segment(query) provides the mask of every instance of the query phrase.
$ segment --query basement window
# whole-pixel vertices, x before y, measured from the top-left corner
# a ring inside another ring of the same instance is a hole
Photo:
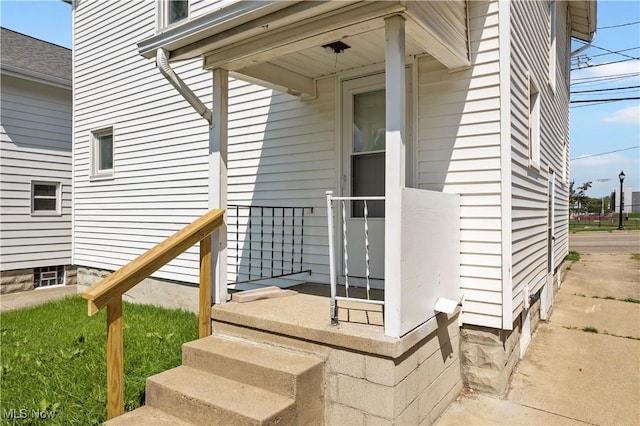
[[[64,285],[64,279],[65,275],[64,266],[51,266],[47,267],[34,268],[34,287],[38,288],[56,286],[60,285]]]
[[[160,0],[158,4],[159,28],[161,30],[179,23],[187,19],[189,14],[189,0]]]

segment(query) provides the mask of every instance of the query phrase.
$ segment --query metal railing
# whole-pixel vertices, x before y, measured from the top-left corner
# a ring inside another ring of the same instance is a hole
[[[379,305],[384,305],[384,301],[376,300],[371,299],[370,290],[371,290],[370,273],[369,236],[369,215],[368,202],[375,201],[385,201],[385,196],[341,197],[334,197],[332,191],[326,191],[329,250],[330,274],[331,293],[330,312],[332,325],[338,325],[338,301],[349,301],[369,303]],[[364,240],[365,259],[366,299],[362,298],[349,297],[349,268],[348,249],[347,226],[347,213],[346,202],[361,201],[363,204]],[[343,250],[345,285],[345,296],[337,296],[337,284],[333,216],[334,218],[334,202],[338,200],[342,216],[342,242]]]
[[[313,210],[308,207],[254,206],[229,205],[227,210],[228,224],[228,267],[230,283],[238,283],[261,279],[282,277],[305,272],[304,267],[304,250],[305,212]]]

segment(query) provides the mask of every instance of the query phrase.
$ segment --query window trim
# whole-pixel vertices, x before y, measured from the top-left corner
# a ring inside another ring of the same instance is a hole
[[[114,175],[115,163],[115,137],[114,126],[110,126],[91,131],[90,160],[90,168],[91,166],[90,180],[112,179]],[[100,142],[100,138],[107,135],[111,135],[112,141],[112,169],[99,169]]]
[[[530,72],[527,72],[527,78],[528,96],[527,100],[528,134],[528,167],[540,171],[541,147],[541,99],[541,95],[538,85]]]
[[[187,16],[181,20],[171,23],[168,22],[168,14],[169,10],[168,5],[168,0],[157,0],[156,5],[156,14],[157,32],[160,33],[168,29],[179,25],[190,20],[191,16],[191,3],[187,0],[188,4],[187,9]]]
[[[569,149],[568,138],[566,137],[564,138],[563,139],[563,145],[562,149],[563,153],[563,164],[562,179],[562,183],[566,186],[569,182]]]
[[[31,216],[61,216],[62,212],[61,202],[62,198],[61,196],[62,190],[62,182],[58,181],[32,180],[30,187],[30,212]],[[36,198],[45,199],[55,199],[56,205],[55,210],[35,210],[35,202]],[[46,196],[35,196],[35,185],[50,185],[56,187],[56,194],[54,197]]]

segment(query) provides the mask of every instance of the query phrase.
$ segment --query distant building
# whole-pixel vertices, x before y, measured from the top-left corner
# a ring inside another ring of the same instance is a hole
[[[640,192],[632,192],[632,187],[623,187],[623,212],[625,213],[640,212]],[[619,212],[620,207],[619,198],[620,189],[618,188],[611,193],[611,207],[613,212]]]
[[[2,28],[0,43],[1,50],[0,61],[1,80],[0,93],[2,100],[0,111],[0,211],[0,250],[2,254],[0,258],[1,294],[54,285],[70,284],[71,245],[72,149],[71,139],[72,99],[72,51],[68,49]]]

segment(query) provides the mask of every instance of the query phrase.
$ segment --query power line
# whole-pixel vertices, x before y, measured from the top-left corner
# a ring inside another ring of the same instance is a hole
[[[636,22],[632,22],[621,24],[597,28],[597,30],[601,30],[606,29],[615,28],[633,25],[639,24],[640,22],[640,21],[634,21]]]
[[[613,153],[631,150],[640,148],[640,144],[636,146],[630,147],[622,149],[605,152],[597,154],[593,154],[577,157],[569,160],[571,161],[584,159],[599,156],[605,155]]]
[[[592,59],[592,58],[609,55],[612,54],[619,54],[620,52],[624,52],[632,50],[635,50],[640,48],[640,46],[636,47],[635,47],[623,49],[613,52],[612,50],[610,53],[604,53],[593,55],[584,55],[585,56],[587,56]],[[579,55],[571,58],[572,61],[577,61],[578,57],[583,56],[583,55]]]
[[[640,96],[636,97],[616,98],[605,99],[601,99],[581,100],[571,100],[570,103],[578,103],[597,102],[612,102],[617,101],[632,100],[636,100],[640,99]]]
[[[585,93],[600,92],[605,91],[620,90],[631,89],[640,88],[640,85],[636,85],[634,86],[630,86],[614,88],[595,89],[576,91],[571,91],[570,93],[572,94]]]
[[[574,109],[587,107],[596,106],[598,105],[610,103],[610,102],[605,101],[603,102],[596,102],[591,104],[585,105],[583,105],[571,106],[570,109]]]
[[[597,80],[607,80],[619,78],[623,78],[635,76],[640,74],[640,72],[629,72],[631,73],[626,73],[604,76],[596,76],[576,78],[572,78],[572,81],[578,82],[576,83],[571,83],[574,84],[583,84],[579,82],[579,81],[585,80],[590,80],[586,82],[589,82]]]
[[[599,78],[595,80],[579,81],[571,83],[571,88],[576,88],[579,84],[581,88],[588,87],[596,87],[623,81],[634,80],[638,79],[640,76],[640,72],[625,76],[611,77]]]
[[[573,71],[583,69],[596,67],[601,66],[608,65],[636,60],[640,60],[640,57],[636,57],[634,58],[617,61],[610,62],[592,65],[588,65],[587,67],[581,68],[573,68],[569,71]]]
[[[614,51],[591,44],[590,47],[591,47],[604,51],[609,52],[607,53],[617,54],[621,56],[634,59],[639,59],[619,52],[622,52],[620,51]]]

